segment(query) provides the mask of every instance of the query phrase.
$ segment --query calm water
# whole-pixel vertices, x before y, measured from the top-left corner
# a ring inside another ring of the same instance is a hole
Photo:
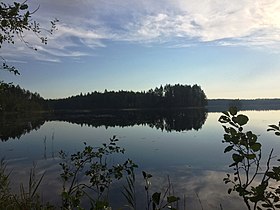
[[[44,191],[43,198],[52,202],[59,202],[58,196],[52,196],[61,191],[59,179],[58,152],[62,150],[72,153],[82,149],[84,141],[93,146],[100,145],[114,135],[118,137],[120,146],[126,149],[125,155],[139,165],[136,175],[140,177],[137,182],[139,188],[143,187],[142,178],[140,174],[142,170],[153,174],[152,185],[159,189],[167,183],[167,176],[169,176],[176,192],[181,198],[185,195],[187,209],[201,209],[201,203],[204,209],[220,209],[220,204],[226,209],[245,209],[240,199],[232,194],[230,196],[226,193],[229,186],[225,185],[222,180],[227,173],[232,171],[227,167],[230,163],[230,155],[222,153],[226,145],[222,143],[223,129],[217,121],[221,113],[176,114],[163,117],[158,116],[139,118],[134,113],[120,122],[119,117],[123,115],[102,117],[88,122],[83,116],[72,118],[61,116],[56,119],[50,117],[47,122],[42,118],[33,118],[30,122],[18,119],[15,121],[21,128],[12,127],[13,122],[2,122],[2,140],[0,147],[1,156],[7,160],[9,169],[13,169],[12,175],[14,186],[28,180],[28,173],[34,161],[37,165],[37,173],[47,173],[41,186]],[[252,130],[256,133],[263,144],[263,154],[267,154],[272,147],[276,154],[280,154],[280,138],[275,137],[272,133],[266,133],[268,124],[276,124],[280,119],[280,111],[243,111],[250,119],[247,128]],[[120,203],[121,192],[117,191],[111,199],[113,203]],[[18,132],[13,138],[9,138],[14,131]],[[128,124],[130,117],[136,121]]]

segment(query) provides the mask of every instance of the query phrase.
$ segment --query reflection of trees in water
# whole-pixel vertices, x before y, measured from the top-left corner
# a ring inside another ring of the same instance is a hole
[[[55,120],[78,124],[83,126],[84,125],[95,127],[105,126],[106,127],[116,127],[114,126],[124,127],[138,125],[147,125],[153,128],[168,131],[168,132],[175,131],[199,130],[207,119],[207,113],[204,109],[186,110],[180,109],[182,110],[151,110],[117,111],[81,112],[70,113],[65,112],[61,112],[44,115],[32,115],[28,114],[24,115],[0,115],[0,138],[2,141],[6,141],[10,138],[19,138],[33,130],[37,130],[43,125],[45,121],[53,121]]]
[[[158,129],[165,130],[169,132],[174,131],[185,131],[194,129],[195,130],[199,130],[205,122],[207,117],[207,114],[205,110],[198,109],[196,110],[189,110],[168,112],[163,115],[154,122],[151,124],[149,124],[150,127],[154,127]]]
[[[17,138],[19,139],[21,136],[26,134],[33,130],[37,130],[44,124],[45,120],[40,115],[36,114],[28,114],[24,115],[22,114],[1,114],[0,117],[0,138],[2,141],[6,141],[10,138],[14,139]]]
[[[118,111],[112,111],[80,113],[58,113],[50,120],[57,120],[69,122],[84,125],[96,127],[104,126],[109,127],[116,127],[114,126],[124,127],[138,125],[147,125],[153,128],[169,131],[169,132],[174,131],[199,130],[205,122],[207,117],[207,112],[203,109],[181,109],[179,110],[140,110]]]

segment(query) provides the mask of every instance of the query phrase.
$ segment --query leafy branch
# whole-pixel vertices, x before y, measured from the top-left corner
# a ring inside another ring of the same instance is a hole
[[[138,166],[129,159],[121,164],[111,164],[107,161],[107,157],[119,153],[124,154],[124,149],[117,146],[118,139],[114,136],[110,140],[109,144],[104,144],[100,147],[95,148],[86,144],[84,150],[71,155],[69,160],[65,152],[61,151],[60,156],[65,162],[60,163],[62,170],[61,177],[63,181],[63,190],[62,195],[63,203],[63,207],[68,208],[81,207],[81,199],[87,197],[93,209],[102,209],[108,205],[106,197],[111,183],[115,180],[123,178],[124,174],[130,175],[134,174],[134,169]]]
[[[43,29],[40,24],[36,21],[31,19],[32,15],[39,9],[39,5],[33,12],[28,10],[29,6],[27,0],[22,3],[15,2],[12,4],[8,4],[0,1],[0,49],[4,43],[11,44],[15,44],[17,39],[22,42],[28,47],[36,51],[39,50],[30,44],[29,42],[25,40],[24,35],[27,32],[31,32],[36,35],[43,44],[47,44],[48,41],[47,36],[42,35],[43,30],[49,34],[53,34],[56,29],[56,24],[58,23],[58,19],[55,19],[49,22],[51,23],[50,29]],[[16,76],[20,72],[13,66],[9,65],[3,57],[1,57],[3,61],[1,69],[6,70],[15,74]]]
[[[280,188],[273,187],[273,182],[278,182],[280,179],[280,166],[274,167],[270,170],[271,161],[273,157],[273,148],[270,152],[266,162],[266,170],[261,170],[261,163],[262,153],[261,149],[262,145],[258,141],[258,136],[251,131],[244,131],[244,126],[248,123],[249,119],[246,115],[241,114],[237,114],[237,108],[231,107],[228,112],[223,112],[223,115],[219,118],[219,122],[223,124],[224,131],[225,131],[223,143],[230,144],[225,148],[224,153],[232,152],[232,157],[233,163],[228,166],[233,168],[234,172],[233,177],[229,174],[223,179],[226,184],[230,183],[234,186],[228,189],[229,195],[232,191],[236,191],[243,199],[248,210],[255,209],[259,210],[263,208],[272,209],[280,208]],[[268,131],[274,131],[277,136],[279,131],[279,126],[270,125]],[[259,180],[261,181],[257,184],[254,184]]]

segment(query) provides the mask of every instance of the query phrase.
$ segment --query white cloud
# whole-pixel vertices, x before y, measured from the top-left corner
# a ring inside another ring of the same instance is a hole
[[[55,58],[41,54],[36,54],[38,55],[34,55],[34,58],[39,61],[49,62],[54,63],[59,63],[62,61],[57,57]]]
[[[130,23],[129,32],[130,34],[125,36],[138,37],[139,41],[146,40],[164,38],[168,38],[167,42],[170,38],[185,37],[186,42],[189,39],[196,39],[196,42],[206,42],[217,41],[225,39],[231,39],[236,45],[263,46],[274,44],[280,41],[279,31],[280,29],[280,19],[279,15],[280,7],[280,2],[274,1],[238,1],[216,1],[204,0],[202,1],[178,1],[174,3],[179,9],[173,11],[168,13],[158,13],[153,15],[140,17],[142,18],[138,20],[138,23]],[[218,44],[223,42],[217,42]]]
[[[106,47],[106,40],[117,41],[124,41],[144,43],[169,43],[177,47],[213,42],[213,44],[227,46],[251,46],[260,48],[267,47],[279,52],[280,46],[280,1],[276,0],[238,0],[234,1],[204,0],[199,1],[185,0],[163,0],[159,1],[145,0],[140,1],[136,0],[115,0],[109,1],[97,0],[93,1],[87,0],[72,0],[71,2],[64,0],[51,1],[35,0],[29,1],[34,9],[40,4],[40,9],[35,13],[35,17],[44,25],[51,19],[55,17],[59,19],[58,29],[53,36],[49,37],[49,42],[40,53],[43,53],[58,57],[63,56],[73,57],[82,56],[86,56],[89,54],[80,52],[85,47],[84,51],[95,49],[101,47]],[[25,39],[34,44],[35,37],[29,34]]]
[[[70,51],[68,52],[56,49],[45,48],[44,46],[35,46],[37,50],[41,53],[43,52],[48,54],[51,55],[59,57],[73,57],[86,56],[89,54],[81,52],[77,51]]]
[[[7,62],[11,63],[9,62],[15,63],[19,63],[26,64],[28,62],[21,60],[6,60],[6,62]]]

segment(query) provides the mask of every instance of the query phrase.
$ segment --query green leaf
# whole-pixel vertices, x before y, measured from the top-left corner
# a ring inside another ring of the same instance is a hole
[[[235,163],[241,162],[244,158],[244,157],[235,153],[232,155],[232,159],[233,159]]]
[[[237,107],[231,107],[230,106],[229,111],[232,116],[235,116],[237,113]]]
[[[268,128],[267,131],[274,131],[276,130],[272,128]]]
[[[167,198],[167,202],[170,203],[172,203],[180,200],[180,198],[178,197],[172,196],[168,196]]]
[[[249,118],[245,115],[241,114],[239,115],[233,119],[233,121],[241,126],[245,125],[249,120]]]
[[[224,134],[224,140],[227,142],[231,141],[231,136],[227,134]]]
[[[8,25],[8,21],[5,19],[4,18],[1,22],[1,26],[4,27],[6,27]]]
[[[68,193],[64,191],[64,192],[61,193],[61,195],[64,199],[68,199],[69,198],[69,194]]]
[[[156,192],[152,195],[152,199],[155,204],[159,205],[161,193]]]
[[[224,151],[224,153],[226,153],[232,150],[234,146],[232,145],[227,147],[226,147]]]
[[[256,143],[252,145],[251,148],[254,152],[256,152],[260,150],[261,148],[261,144],[260,143]]]
[[[218,121],[221,123],[226,123],[230,122],[230,118],[229,118],[226,116],[221,116]]]
[[[255,158],[257,156],[254,154],[245,154],[244,156],[248,159],[250,160]]]
[[[229,130],[230,130],[230,134],[233,136],[237,134],[237,132],[234,128],[230,127]]]
[[[246,134],[249,140],[249,145],[251,145],[255,144],[255,143],[257,140],[257,135],[254,134],[250,131],[249,130]]]
[[[270,125],[268,126],[276,130],[279,130],[279,127],[275,125]]]
[[[266,173],[266,177],[267,176],[273,179],[275,177],[275,173],[271,171],[270,171]]]
[[[147,176],[147,175],[145,171],[142,171],[142,176],[143,174],[144,180]]]
[[[20,7],[21,10],[25,10],[28,9],[28,5],[26,4],[22,4]]]

